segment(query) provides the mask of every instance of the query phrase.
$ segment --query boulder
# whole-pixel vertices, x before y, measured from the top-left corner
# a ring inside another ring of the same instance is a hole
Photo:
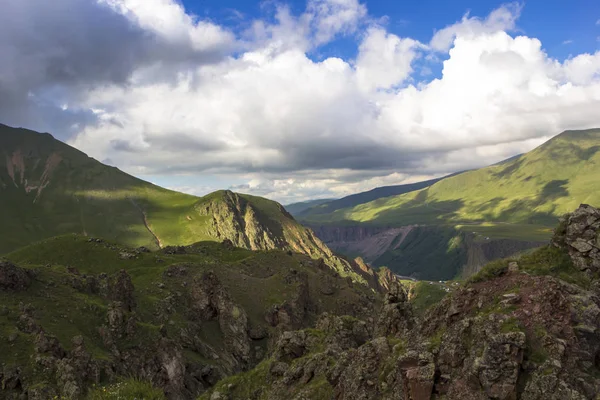
[[[32,274],[30,271],[17,266],[7,261],[0,261],[0,290],[4,290],[23,291],[30,287],[32,282]]]

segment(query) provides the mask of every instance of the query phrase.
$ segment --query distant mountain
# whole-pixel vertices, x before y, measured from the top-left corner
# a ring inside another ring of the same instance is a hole
[[[600,176],[600,128],[582,131],[566,131],[530,152],[498,164],[446,178],[424,189],[337,210],[328,214],[307,214],[302,218],[312,223],[333,224],[341,223],[378,225],[441,224],[464,224],[483,225],[490,224],[495,228],[487,230],[506,231],[504,236],[510,236],[514,226],[515,235],[522,237],[536,237],[535,227],[552,227],[559,216],[583,203],[599,204],[600,200],[598,176]]]
[[[488,261],[538,246],[548,240],[559,217],[582,203],[600,205],[600,129],[563,132],[534,150],[487,167],[450,176],[422,189],[324,213],[314,212],[315,207],[302,215],[300,220],[314,228],[329,247],[353,256],[361,256],[376,266],[386,265],[396,272],[425,279],[448,279],[460,272],[468,274],[475,272]]]
[[[296,216],[300,214],[306,210],[312,207],[317,206],[321,204],[333,201],[335,199],[315,199],[317,200],[312,200],[301,202],[294,203],[290,204],[284,206],[287,211],[294,216]]]
[[[290,250],[322,259],[343,276],[349,276],[354,280],[378,286],[375,272],[364,265],[337,257],[308,229],[299,224],[280,204],[263,198],[224,191],[219,191],[200,198],[165,189],[139,179],[97,161],[46,134],[0,125],[0,156],[5,160],[0,165],[0,237],[0,255],[39,240],[69,233],[110,239],[132,247],[143,246],[154,250],[170,245],[187,245],[200,241],[218,241],[229,240],[236,246],[253,250]]]
[[[444,178],[440,178],[409,184],[380,187],[368,191],[350,195],[340,199],[313,205],[313,206],[295,214],[301,219],[311,220],[320,218],[318,216],[324,214],[329,214],[341,209],[350,208],[375,200],[391,196],[399,195],[428,187]]]

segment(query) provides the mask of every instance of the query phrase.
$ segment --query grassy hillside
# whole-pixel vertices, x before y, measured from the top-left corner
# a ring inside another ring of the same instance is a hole
[[[326,203],[333,201],[333,199],[319,199],[315,200],[311,200],[302,202],[293,203],[284,206],[287,211],[292,215],[296,216],[309,209],[310,208]]]
[[[364,285],[350,284],[328,268],[321,268],[307,256],[279,251],[251,251],[213,242],[202,242],[183,248],[171,248],[150,252],[127,248],[117,243],[75,235],[68,235],[45,240],[7,255],[0,263],[0,342],[5,383],[17,379],[20,385],[12,387],[7,383],[0,396],[9,396],[11,391],[44,390],[36,398],[52,398],[60,393],[65,398],[77,398],[94,383],[109,383],[128,378],[146,379],[158,384],[174,398],[189,398],[198,393],[214,379],[256,364],[266,354],[269,337],[287,324],[309,327],[320,312],[341,313],[354,312],[377,302],[377,297]],[[176,368],[186,382],[161,375],[161,368]],[[265,320],[268,315],[282,316]]]
[[[307,216],[306,220],[312,223],[349,224],[361,223],[378,225],[439,224],[461,225],[463,229],[491,236],[537,240],[549,237],[551,233],[550,227],[555,224],[557,217],[575,208],[581,203],[600,204],[600,185],[598,181],[600,174],[600,128],[582,131],[566,131],[531,152],[495,165],[477,170],[465,172],[438,182],[428,188],[343,209],[324,215]]]
[[[391,196],[399,195],[428,187],[442,179],[442,178],[409,184],[381,187],[376,188],[366,192],[362,192],[339,199],[326,202],[326,203],[315,205],[296,214],[302,219],[312,220],[322,214],[327,214],[335,212],[337,210],[354,207],[364,203]]]
[[[280,204],[263,198],[219,190],[202,198],[167,190],[129,175],[113,167],[107,166],[46,134],[0,125],[0,237],[0,255],[39,240],[70,233],[107,238],[132,247],[144,246],[150,249],[157,249],[170,245],[184,245],[207,240],[221,241],[228,239],[236,246],[254,250],[282,249],[295,251],[316,258],[323,258],[326,264],[352,279],[377,286],[375,274],[350,261],[337,257],[310,231],[297,222]]]

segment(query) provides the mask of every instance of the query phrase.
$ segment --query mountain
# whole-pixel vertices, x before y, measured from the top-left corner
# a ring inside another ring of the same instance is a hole
[[[425,188],[445,178],[440,178],[409,184],[380,187],[364,192],[347,196],[343,198],[326,202],[319,204],[315,204],[311,207],[307,207],[304,211],[298,212],[296,214],[292,213],[302,219],[311,220],[318,217],[319,215],[332,213],[338,210],[354,207],[364,203],[383,198],[402,194]]]
[[[279,338],[270,355],[252,370],[226,378],[199,399],[336,399],[340,400],[491,399],[555,400],[596,399],[600,392],[600,382],[598,312],[600,304],[596,289],[599,282],[600,251],[595,246],[600,226],[600,211],[588,206],[583,206],[565,219],[558,229],[553,244],[517,259],[501,260],[489,265],[462,285],[452,284],[442,296],[423,310],[414,298],[437,286],[431,283],[409,292],[395,284],[386,296],[374,322],[370,326],[355,318],[326,315],[321,316],[314,327],[286,333]]]
[[[333,249],[354,256],[360,256],[377,266],[386,265],[397,273],[427,279],[448,279],[459,274],[467,275],[477,271],[486,262],[542,245],[551,236],[551,228],[560,216],[581,203],[600,204],[600,192],[597,178],[600,174],[600,129],[565,131],[530,152],[491,166],[454,175],[439,181],[426,188],[337,210],[327,214],[304,214],[300,220],[314,229],[322,240]]]
[[[332,201],[334,199],[315,199],[317,200],[312,200],[301,202],[294,203],[290,204],[284,206],[287,211],[294,216],[296,216],[300,214],[304,211],[312,207],[325,203]]]
[[[336,256],[308,229],[299,224],[280,204],[263,198],[223,191],[219,191],[203,197],[196,197],[161,188],[103,164],[46,134],[0,125],[0,155],[5,162],[0,163],[0,235],[5,239],[0,242],[0,254],[46,238],[71,233],[110,239],[131,247],[143,246],[152,250],[171,245],[188,245],[199,241],[214,240],[218,241],[229,240],[236,246],[254,250],[268,250],[277,249],[293,251],[324,259],[325,263],[343,275],[378,288],[380,284],[376,273],[364,264]]]
[[[320,224],[343,223],[347,224],[360,223],[379,226],[393,225],[398,226],[414,224],[464,224],[479,225],[478,231],[493,233],[497,230],[497,236],[511,236],[518,233],[520,237],[538,238],[541,234],[549,237],[550,231],[544,228],[553,226],[557,217],[567,212],[583,202],[592,204],[600,202],[597,179],[600,173],[600,128],[582,131],[566,131],[530,152],[502,163],[476,170],[465,172],[442,180],[427,188],[338,210],[326,215],[304,216],[303,220]]]

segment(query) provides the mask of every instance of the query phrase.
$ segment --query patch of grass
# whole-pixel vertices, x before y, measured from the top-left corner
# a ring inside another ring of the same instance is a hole
[[[437,304],[448,294],[443,286],[432,282],[420,281],[415,284],[412,290],[411,300],[410,301],[416,313],[420,315],[424,314],[428,309]]]
[[[477,273],[473,275],[467,279],[467,283],[476,283],[486,281],[502,276],[508,272],[508,266],[509,260],[503,259],[499,259],[501,260],[496,260],[489,263],[485,266]]]
[[[218,392],[222,394],[241,399],[252,398],[263,399],[262,394],[268,389],[267,384],[267,377],[273,360],[268,359],[263,361],[254,368],[246,372],[228,377],[218,382],[212,390],[199,397],[199,400],[209,400],[213,392]]]
[[[438,351],[441,345],[443,336],[446,331],[446,329],[447,328],[443,327],[439,329],[436,332],[429,340],[428,350],[431,352]]]
[[[151,383],[134,379],[128,379],[112,385],[96,387],[89,391],[86,400],[143,400],[167,400],[162,390],[153,387]]]
[[[534,275],[549,275],[557,277],[567,282],[578,285],[587,289],[590,284],[589,278],[574,266],[568,254],[562,249],[549,245],[529,254],[522,256],[519,260],[519,266],[521,270]]]
[[[501,325],[500,331],[503,333],[518,332],[522,332],[523,330],[521,324],[519,320],[511,317],[503,321]]]

